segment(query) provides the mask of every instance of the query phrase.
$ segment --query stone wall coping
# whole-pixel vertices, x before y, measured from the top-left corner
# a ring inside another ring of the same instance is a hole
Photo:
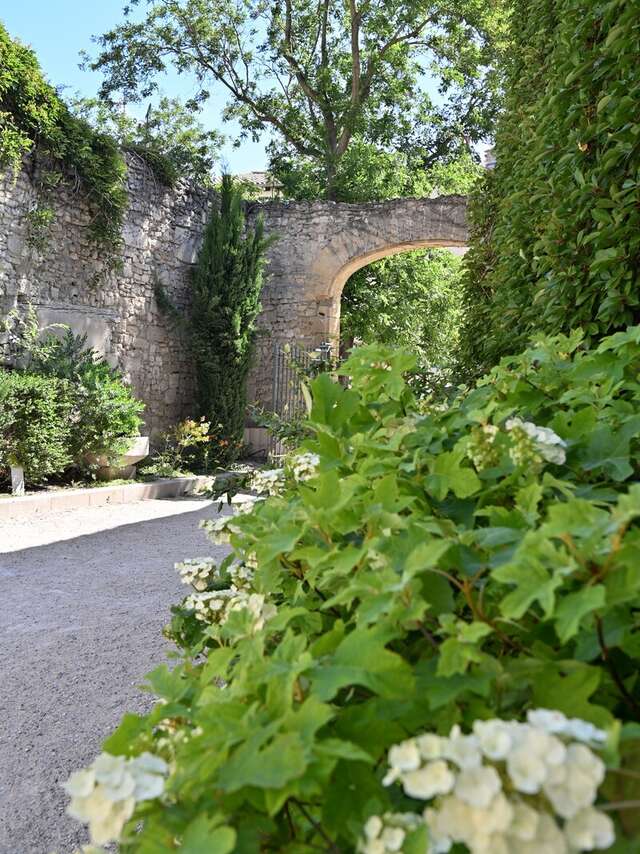
[[[17,497],[0,497],[0,522],[36,517],[46,513],[64,511],[115,504],[122,504],[150,499],[165,499],[197,494],[211,485],[214,478],[210,476],[188,476],[184,477],[162,479],[146,483],[134,483],[90,488],[64,489]],[[2,549],[0,541],[0,554]]]

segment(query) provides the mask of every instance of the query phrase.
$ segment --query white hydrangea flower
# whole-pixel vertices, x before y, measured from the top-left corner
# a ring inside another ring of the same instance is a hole
[[[416,738],[415,742],[418,748],[421,758],[424,760],[438,759],[443,757],[443,752],[446,741],[443,737],[434,734],[428,733]]]
[[[274,469],[257,471],[253,476],[251,483],[251,488],[259,494],[273,496],[281,495],[284,490],[285,484],[285,473],[283,468],[278,468]]]
[[[252,632],[260,631],[268,620],[275,616],[277,612],[276,606],[266,601],[266,597],[262,594],[253,593],[249,595],[240,595],[230,602],[228,612],[235,610],[247,610],[253,618]]]
[[[452,761],[460,768],[470,768],[479,767],[482,763],[482,756],[478,739],[475,735],[462,735],[458,726],[454,726],[448,740],[444,742],[443,753],[444,757]]]
[[[580,851],[589,851],[597,849],[605,849],[611,846],[615,840],[615,832],[612,820],[604,813],[592,807],[588,807],[581,810],[569,819],[565,827],[565,834],[571,848]]]
[[[531,841],[536,838],[539,816],[537,811],[523,802],[516,802],[513,807],[513,817],[508,829],[509,835],[520,841]]]
[[[148,753],[129,759],[104,753],[99,755],[88,769],[73,773],[63,786],[72,799],[66,811],[70,816],[88,824],[92,844],[101,845],[118,840],[125,824],[132,816],[137,802],[157,798],[163,793],[168,766],[161,758]]]
[[[458,798],[475,807],[484,808],[488,807],[496,795],[501,791],[502,785],[500,777],[496,770],[491,766],[464,768],[459,774],[456,780],[454,792]]]
[[[532,440],[535,450],[545,461],[556,464],[563,464],[566,459],[566,442],[557,435],[552,429],[538,426],[533,423],[514,417],[506,421],[505,426],[507,431],[520,430]]]
[[[518,791],[528,794],[534,794],[540,791],[548,775],[548,770],[543,758],[530,751],[524,744],[510,753],[507,757],[507,772],[513,784]]]
[[[233,564],[229,567],[228,572],[233,587],[239,590],[245,590],[250,588],[252,584],[254,576],[254,571],[246,563],[240,564],[242,563]]]
[[[477,739],[479,747],[483,754],[488,758],[494,760],[502,760],[507,756],[513,745],[514,741],[514,735],[513,728],[506,722],[499,720],[490,720],[488,721],[475,721],[473,727],[473,732]]]
[[[214,560],[209,557],[198,557],[185,560],[175,564],[175,568],[179,573],[182,583],[192,585],[196,591],[202,592],[206,590],[209,585],[218,574],[218,568]]]
[[[541,709],[529,710],[527,717],[528,722],[538,728],[543,729],[552,734],[561,735],[580,741],[588,743],[604,743],[607,738],[606,732],[590,723],[576,718],[568,719],[563,713],[556,710]]]
[[[294,479],[299,483],[311,479],[317,475],[317,470],[320,462],[320,458],[317,454],[306,452],[290,458],[289,463]]]
[[[604,779],[605,771],[604,763],[587,747],[583,744],[570,744],[567,750],[567,760],[565,764],[557,768],[549,777],[544,787],[545,794],[553,802],[556,813],[568,820],[580,810],[591,805],[595,800],[598,788]]]
[[[401,777],[404,790],[408,796],[423,800],[429,800],[436,795],[445,794],[452,790],[456,779],[448,764],[443,760],[435,760],[427,763],[423,768],[403,773]]]
[[[392,768],[396,769],[401,772],[415,770],[420,766],[421,758],[417,743],[412,739],[393,746],[389,751],[388,757],[388,761]]]
[[[231,517],[227,516],[221,516],[215,519],[209,519],[201,521],[201,527],[206,531],[209,538],[215,545],[224,545],[229,544],[232,531],[230,527]]]
[[[412,813],[386,813],[382,817],[375,815],[370,817],[364,825],[364,838],[359,841],[357,851],[363,854],[387,854],[393,852],[401,852],[408,832],[412,831],[422,823],[420,816]]]
[[[553,710],[537,709],[529,713],[527,722],[491,720],[474,722],[472,735],[463,735],[456,725],[447,737],[425,733],[396,745],[389,750],[389,772],[383,780],[385,786],[399,780],[407,796],[429,802],[422,816],[429,833],[429,854],[445,854],[456,844],[463,844],[471,854],[569,854],[609,847],[614,841],[613,825],[608,817],[592,807],[605,774],[605,765],[584,742],[602,741],[605,734],[586,722],[570,719]],[[383,822],[372,820],[366,829],[367,847],[359,849],[368,852],[398,850],[383,844]],[[392,833],[386,837],[392,845],[399,844],[400,835]]]

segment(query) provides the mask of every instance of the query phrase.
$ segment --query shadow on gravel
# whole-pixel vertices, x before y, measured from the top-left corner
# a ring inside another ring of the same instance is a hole
[[[198,522],[215,514],[214,506],[138,522],[46,545],[0,555],[0,845],[0,854],[68,854],[87,839],[83,828],[64,814],[67,799],[60,786],[72,770],[89,763],[125,711],[145,712],[153,701],[138,689],[146,673],[164,660],[169,647],[160,633],[169,616],[169,607],[186,593],[172,565],[181,559],[206,554],[222,557],[226,549],[212,546],[198,527]]]

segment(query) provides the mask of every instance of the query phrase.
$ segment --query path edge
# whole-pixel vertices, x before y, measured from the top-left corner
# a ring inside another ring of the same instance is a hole
[[[0,499],[0,521],[15,521],[38,516],[45,513],[56,512],[108,505],[122,504],[144,500],[172,498],[195,494],[211,486],[214,478],[210,476],[189,476],[187,477],[169,478],[147,483],[122,484],[111,486],[73,489],[39,493],[34,495],[6,498]]]

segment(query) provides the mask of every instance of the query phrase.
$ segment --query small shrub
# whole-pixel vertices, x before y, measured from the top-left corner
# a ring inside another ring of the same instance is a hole
[[[49,475],[63,471],[72,461],[70,450],[70,415],[72,408],[72,396],[69,384],[56,378],[37,376],[29,373],[0,371],[0,470],[6,472],[14,464],[24,468],[27,481],[34,484]]]
[[[122,439],[138,435],[141,422],[140,414],[145,406],[134,395],[118,370],[112,368],[94,349],[87,347],[86,336],[75,335],[68,327],[57,325],[58,333],[51,331],[53,327],[41,328],[34,309],[29,309],[24,317],[12,312],[2,326],[8,338],[8,350],[13,360],[24,366],[32,374],[64,380],[67,384],[72,405],[68,416],[71,424],[69,451],[74,461],[80,463],[85,454],[104,454],[116,457],[123,449]]]
[[[210,433],[210,423],[203,418],[198,421],[191,419],[186,419],[178,424],[174,429],[162,435],[160,443],[160,450],[155,453],[148,464],[144,468],[145,474],[167,477],[175,476],[184,472],[193,460],[193,451],[204,448],[206,453],[213,437]]]
[[[139,434],[139,429],[142,422],[140,415],[144,408],[144,404],[135,398],[129,386],[125,384],[120,373],[112,368],[103,360],[97,360],[85,369],[74,387],[74,424],[72,448],[75,460],[79,460],[83,454],[105,454],[110,457],[117,457],[122,451],[125,444],[122,440]]]

